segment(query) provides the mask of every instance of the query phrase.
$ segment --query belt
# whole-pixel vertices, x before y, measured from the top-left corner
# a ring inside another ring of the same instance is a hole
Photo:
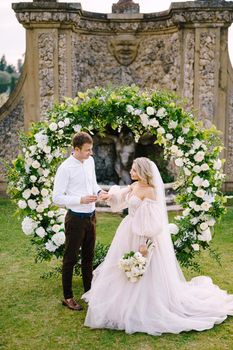
[[[95,211],[94,211],[90,213],[79,212],[75,212],[70,209],[67,211],[72,215],[76,216],[82,219],[85,218],[89,218],[95,215]]]

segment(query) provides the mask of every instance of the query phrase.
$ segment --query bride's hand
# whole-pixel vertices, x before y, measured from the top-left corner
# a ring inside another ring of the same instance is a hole
[[[109,200],[111,197],[111,195],[107,193],[100,193],[99,197],[98,198],[99,200],[104,201]]]
[[[148,251],[147,248],[147,246],[145,245],[140,245],[139,250],[139,252],[143,255],[141,256],[146,256]]]

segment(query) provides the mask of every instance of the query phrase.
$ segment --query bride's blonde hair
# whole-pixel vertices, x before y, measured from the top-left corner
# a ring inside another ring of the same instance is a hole
[[[151,166],[151,162],[148,158],[144,157],[138,157],[140,158],[136,158],[133,162],[135,166],[135,171],[136,169],[137,174],[142,181],[146,183],[150,186],[154,187],[153,180],[152,170]]]

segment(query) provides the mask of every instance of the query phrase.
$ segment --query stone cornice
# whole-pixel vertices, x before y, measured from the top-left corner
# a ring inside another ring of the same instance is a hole
[[[13,3],[12,7],[16,13],[18,20],[27,28],[31,26],[55,25],[59,27],[63,27],[72,26],[74,30],[94,32],[110,32],[115,31],[142,32],[163,30],[174,27],[196,25],[202,25],[202,23],[209,26],[229,26],[233,21],[233,1],[228,2],[219,0],[207,1],[190,1],[179,3],[172,3],[168,10],[160,12],[143,14],[108,14],[83,11],[80,3],[33,2],[31,3]]]

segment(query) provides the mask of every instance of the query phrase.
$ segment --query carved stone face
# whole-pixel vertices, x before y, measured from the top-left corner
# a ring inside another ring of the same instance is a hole
[[[127,34],[123,34],[115,37],[110,40],[109,45],[109,49],[119,63],[125,66],[127,66],[131,64],[135,59],[137,55],[139,43],[139,39],[138,39],[133,35]]]

